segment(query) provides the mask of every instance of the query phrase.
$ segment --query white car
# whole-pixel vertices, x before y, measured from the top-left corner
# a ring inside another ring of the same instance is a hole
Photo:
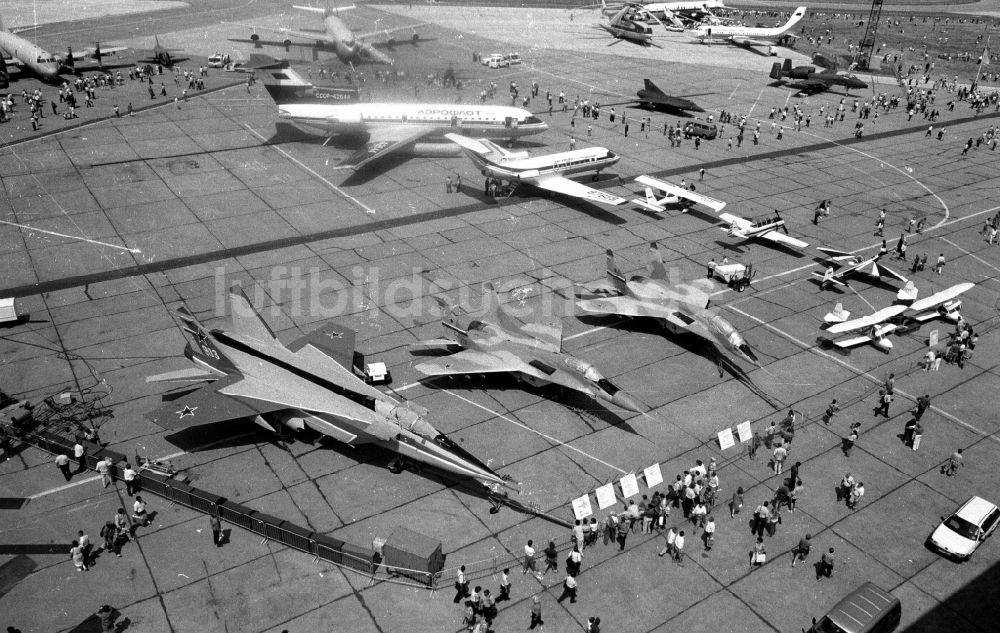
[[[953,514],[942,522],[929,537],[929,545],[943,554],[962,560],[968,560],[984,540],[991,535],[1000,521],[1000,508],[980,497],[974,496],[967,501]]]
[[[522,64],[522,60],[519,53],[512,53],[505,56],[506,61],[507,61],[509,66],[518,65]]]
[[[509,64],[502,54],[496,53],[498,54],[493,54],[484,59],[484,64],[491,68],[497,68],[508,67]]]

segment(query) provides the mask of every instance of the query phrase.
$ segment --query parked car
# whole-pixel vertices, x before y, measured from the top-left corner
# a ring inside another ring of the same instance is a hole
[[[500,68],[509,66],[508,62],[502,54],[496,53],[484,57],[482,63],[490,68]]]
[[[805,633],[890,633],[898,627],[901,617],[901,604],[899,599],[869,581],[846,596],[819,620],[813,619],[811,628]]]
[[[933,531],[928,540],[928,544],[942,554],[962,560],[968,560],[983,541],[991,535],[1000,521],[1000,508],[979,496],[973,496],[946,519],[942,516],[942,523]]]
[[[684,125],[683,130],[685,137],[692,137],[697,136],[709,140],[716,138],[718,134],[718,129],[716,125],[697,120],[695,121],[689,121]]]
[[[506,61],[507,61],[509,66],[519,65],[523,63],[519,54],[515,52],[505,56]]]

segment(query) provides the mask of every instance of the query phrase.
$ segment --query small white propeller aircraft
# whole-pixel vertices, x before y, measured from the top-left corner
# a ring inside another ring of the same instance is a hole
[[[851,338],[833,341],[834,345],[841,348],[847,348],[870,342],[887,354],[893,347],[886,335],[909,323],[918,324],[934,318],[942,318],[956,323],[961,317],[959,312],[962,302],[955,298],[974,287],[974,283],[966,282],[951,287],[908,305],[893,305],[878,311],[871,315],[851,320],[847,320],[850,315],[839,302],[834,310],[823,318],[828,323],[834,323],[826,331],[832,334],[837,334],[865,330],[864,334]]]
[[[739,217],[731,214],[724,213],[719,216],[731,226],[725,229],[731,237],[736,237],[744,240],[755,238],[767,240],[783,245],[799,248],[807,248],[809,244],[789,236],[783,219],[777,215],[752,219]]]
[[[695,192],[667,182],[645,175],[640,175],[634,180],[639,183],[645,185],[645,200],[636,198],[632,200],[633,203],[648,210],[658,213],[665,211],[668,205],[680,205],[682,213],[695,204],[706,206],[716,212],[720,212],[725,207],[727,203]]]
[[[829,267],[823,272],[813,271],[813,275],[821,278],[820,284],[822,289],[832,284],[847,286],[848,284],[845,278],[856,273],[862,273],[874,277],[892,277],[905,283],[909,279],[879,263],[880,254],[868,257],[853,254],[835,249],[823,247],[816,248],[827,256]]]

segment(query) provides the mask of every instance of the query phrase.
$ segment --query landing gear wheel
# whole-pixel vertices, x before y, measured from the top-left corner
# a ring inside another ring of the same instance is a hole
[[[390,462],[388,466],[388,470],[394,474],[400,474],[404,469],[404,463],[402,459],[395,459]]]
[[[741,280],[737,282],[736,287],[737,292],[741,293],[745,291],[749,284],[749,282],[745,280]]]

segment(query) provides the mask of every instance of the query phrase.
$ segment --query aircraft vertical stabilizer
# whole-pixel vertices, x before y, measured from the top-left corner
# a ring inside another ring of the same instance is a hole
[[[607,273],[608,279],[617,292],[624,294],[628,292],[626,280],[622,272],[618,267],[612,250],[607,248]]]
[[[194,347],[190,347],[189,357],[198,364],[206,365],[213,370],[225,374],[229,374],[236,371],[235,365],[217,346],[210,333],[188,309],[182,306],[176,310],[183,324],[183,330],[193,337]]]
[[[494,286],[489,282],[484,283],[484,300],[486,303],[487,311],[486,320],[496,323],[506,330],[513,332],[521,330],[522,328],[521,324],[504,309],[502,305],[498,294]]]
[[[650,275],[650,279],[667,280],[667,273],[657,242],[653,241],[650,245],[651,258],[650,265],[651,270]]]

